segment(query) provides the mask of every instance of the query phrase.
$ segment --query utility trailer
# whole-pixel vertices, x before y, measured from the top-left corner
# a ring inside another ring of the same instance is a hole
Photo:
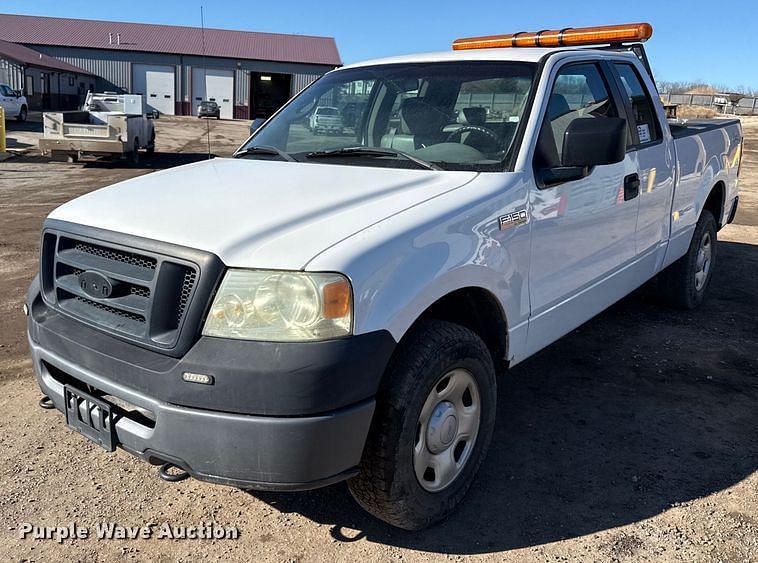
[[[47,112],[43,114],[43,137],[38,144],[43,155],[58,158],[64,157],[70,162],[105,159],[116,160],[125,157],[131,164],[139,163],[139,149],[145,149],[148,154],[153,154],[155,146],[155,133],[152,116],[144,112],[145,104],[142,95],[107,93],[88,93],[82,111]]]

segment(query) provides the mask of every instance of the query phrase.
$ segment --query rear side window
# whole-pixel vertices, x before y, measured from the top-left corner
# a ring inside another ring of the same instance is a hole
[[[627,96],[633,111],[633,119],[640,145],[656,142],[661,138],[654,106],[648,92],[644,87],[641,79],[634,66],[626,63],[614,63]]]

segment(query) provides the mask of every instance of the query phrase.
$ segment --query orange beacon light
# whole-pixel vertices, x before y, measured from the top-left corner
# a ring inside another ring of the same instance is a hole
[[[510,34],[455,39],[452,46],[454,50],[517,47],[551,47],[578,46],[645,41],[651,37],[653,32],[652,26],[648,23],[633,23],[614,25],[579,28],[568,28],[560,30],[547,30],[536,32],[522,32]]]

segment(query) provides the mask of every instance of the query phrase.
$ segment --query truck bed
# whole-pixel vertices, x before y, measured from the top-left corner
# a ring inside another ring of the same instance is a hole
[[[703,119],[699,120],[693,120],[679,121],[673,120],[669,121],[669,126],[673,137],[677,139],[726,127],[735,124],[739,124],[739,119]]]

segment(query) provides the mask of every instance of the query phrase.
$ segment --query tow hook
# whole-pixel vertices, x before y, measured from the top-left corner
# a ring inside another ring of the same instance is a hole
[[[38,405],[42,408],[47,410],[51,410],[55,408],[55,406],[52,400],[47,396],[43,395],[41,399],[39,400]]]
[[[169,482],[177,482],[182,481],[190,477],[189,473],[183,470],[178,466],[172,463],[165,463],[160,467],[159,471],[159,475],[162,480]],[[175,472],[169,473],[172,468],[180,470],[179,472]]]

